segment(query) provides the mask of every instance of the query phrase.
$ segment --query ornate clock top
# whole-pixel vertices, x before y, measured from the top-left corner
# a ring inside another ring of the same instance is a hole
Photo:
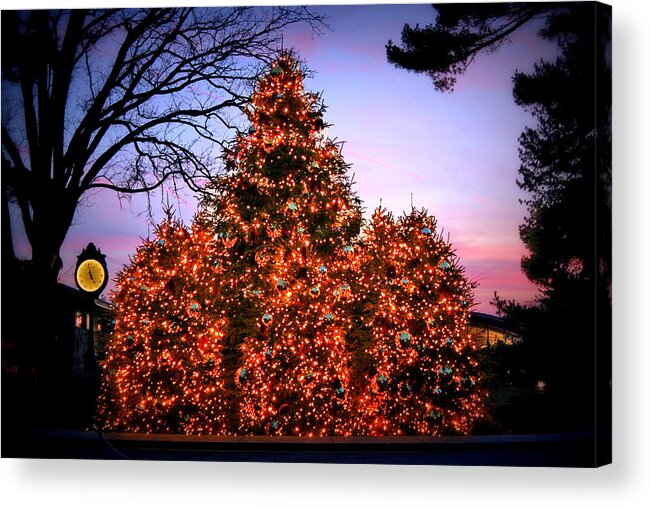
[[[93,297],[97,297],[104,289],[108,282],[108,272],[106,262],[106,257],[91,241],[77,258],[77,262],[75,272],[75,281],[78,288],[83,292]]]

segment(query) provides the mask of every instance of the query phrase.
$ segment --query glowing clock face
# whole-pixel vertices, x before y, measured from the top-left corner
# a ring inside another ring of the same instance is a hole
[[[93,259],[89,259],[82,262],[79,266],[76,272],[76,279],[78,284],[81,289],[87,292],[95,292],[101,288],[106,278],[106,273],[101,263]]]

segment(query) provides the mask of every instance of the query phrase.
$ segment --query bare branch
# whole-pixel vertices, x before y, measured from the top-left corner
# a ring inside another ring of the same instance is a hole
[[[11,179],[34,251],[45,245],[48,250],[37,255],[45,260],[55,258],[80,200],[92,188],[108,188],[125,195],[148,193],[169,185],[172,192],[184,187],[200,192],[202,181],[215,177],[221,158],[213,156],[213,150],[222,148],[226,131],[235,128],[234,121],[261,69],[279,55],[282,28],[301,21],[319,31],[324,20],[301,7],[237,7],[231,8],[116,9],[3,12],[3,43],[13,48],[3,59],[3,113],[2,150],[13,164],[3,163],[2,173]],[[20,113],[5,116],[8,104],[19,104]]]

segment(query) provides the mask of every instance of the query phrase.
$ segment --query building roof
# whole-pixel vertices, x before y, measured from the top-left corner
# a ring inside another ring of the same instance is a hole
[[[114,307],[111,303],[101,299],[89,299],[88,295],[76,288],[71,287],[61,283],[57,284],[57,289],[64,300],[69,304],[73,304],[82,308],[88,308],[92,303],[98,309],[103,312],[114,312]]]
[[[469,324],[474,326],[492,329],[498,331],[519,335],[517,330],[503,318],[490,314],[479,312],[470,312]]]

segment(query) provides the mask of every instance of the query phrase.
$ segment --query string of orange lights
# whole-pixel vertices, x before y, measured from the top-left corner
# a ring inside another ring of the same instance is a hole
[[[364,227],[361,200],[355,195],[340,148],[325,136],[321,98],[303,90],[304,71],[291,54],[286,54],[274,64],[251,97],[250,130],[238,136],[224,156],[226,174],[213,182],[190,231],[170,219],[158,228],[155,239],[144,243],[120,276],[115,299],[118,317],[103,370],[103,387],[98,410],[98,424],[108,430],[205,434],[248,434],[304,436],[430,434],[468,433],[483,413],[480,372],[467,331],[468,312],[472,304],[472,287],[450,245],[436,231],[436,221],[424,211],[414,211],[396,220],[386,210],[378,210]]]

